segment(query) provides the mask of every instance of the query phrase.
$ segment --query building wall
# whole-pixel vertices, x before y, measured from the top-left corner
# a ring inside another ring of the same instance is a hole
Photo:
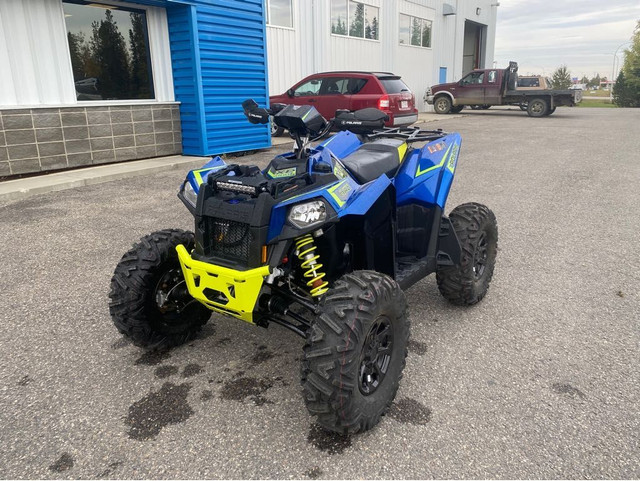
[[[365,0],[364,3],[380,8],[380,26],[379,41],[368,40],[331,34],[331,21],[330,0],[293,0],[293,28],[267,26],[267,38],[270,94],[280,94],[304,77],[316,72],[338,70],[390,71],[401,76],[414,93],[419,111],[428,109],[422,98],[427,87],[439,82],[439,67],[447,67],[447,82],[461,78],[463,70],[464,25],[466,19],[487,26],[487,35],[484,64],[488,66],[492,65],[495,36],[496,8],[487,0],[399,0],[393,1]],[[399,17],[400,13],[432,20],[432,48],[426,48],[399,44]],[[444,3],[450,4],[456,11],[456,15],[443,16]],[[475,13],[480,7],[480,14]]]
[[[62,0],[0,0],[0,120],[0,176],[46,171],[77,166],[166,155],[182,152],[197,155],[209,155],[267,147],[270,143],[269,128],[263,125],[253,126],[246,121],[241,106],[243,100],[252,97],[262,104],[268,101],[267,65],[263,0],[131,0],[125,3],[114,0],[96,0],[101,3],[146,9],[155,100],[77,101],[76,96]]]

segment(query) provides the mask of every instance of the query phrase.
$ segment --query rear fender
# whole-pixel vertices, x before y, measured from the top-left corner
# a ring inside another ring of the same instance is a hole
[[[394,183],[398,196],[398,206],[414,203],[418,203],[426,205],[437,205],[444,209],[454,176],[462,140],[460,134],[454,133],[427,144],[420,149],[415,149],[408,155],[394,179]]]

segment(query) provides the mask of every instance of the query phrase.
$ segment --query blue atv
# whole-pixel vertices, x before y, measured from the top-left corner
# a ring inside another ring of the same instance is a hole
[[[324,428],[347,435],[375,427],[395,398],[405,364],[410,325],[404,291],[434,271],[440,293],[456,305],[474,305],[485,296],[494,271],[498,235],[495,215],[485,206],[475,203],[462,204],[444,217],[445,203],[455,174],[461,143],[460,135],[409,127],[384,129],[385,114],[377,109],[341,111],[328,123],[313,106],[277,105],[267,110],[250,100],[243,103],[245,115],[252,123],[268,123],[271,115],[276,126],[288,130],[297,143],[293,152],[276,156],[263,171],[255,166],[226,164],[219,156],[188,174],[177,195],[195,218],[195,233],[170,228],[146,236],[122,257],[111,280],[110,312],[117,329],[142,348],[167,349],[193,339],[214,311],[262,327],[278,324],[305,338],[302,379],[306,406]],[[310,144],[332,130],[339,131],[314,147]]]

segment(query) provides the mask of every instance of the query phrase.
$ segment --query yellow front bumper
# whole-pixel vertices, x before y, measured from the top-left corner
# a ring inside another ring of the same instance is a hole
[[[251,323],[253,322],[253,312],[265,277],[270,274],[270,266],[263,266],[252,270],[240,271],[207,263],[193,259],[183,245],[178,245],[176,248],[188,290],[192,297],[199,301],[211,310],[236,317]]]

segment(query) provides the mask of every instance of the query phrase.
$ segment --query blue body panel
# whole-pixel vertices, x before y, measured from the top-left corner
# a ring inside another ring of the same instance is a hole
[[[311,200],[321,198],[334,209],[339,218],[349,215],[365,215],[376,201],[389,186],[393,185],[396,192],[397,206],[419,204],[428,207],[439,206],[444,211],[446,201],[454,177],[462,138],[456,133],[447,135],[422,147],[408,150],[396,175],[391,180],[384,174],[372,181],[361,185],[351,176],[339,160],[355,151],[362,143],[357,136],[348,132],[342,132],[335,135],[312,150],[309,159],[310,172],[320,163],[332,165],[336,181],[305,193],[288,198],[273,207],[267,236],[268,243],[280,234],[285,223],[289,206]],[[189,172],[187,179],[198,193],[200,182],[205,182],[208,175],[226,165],[220,157],[215,157],[200,169]],[[283,158],[292,154],[283,154]]]

